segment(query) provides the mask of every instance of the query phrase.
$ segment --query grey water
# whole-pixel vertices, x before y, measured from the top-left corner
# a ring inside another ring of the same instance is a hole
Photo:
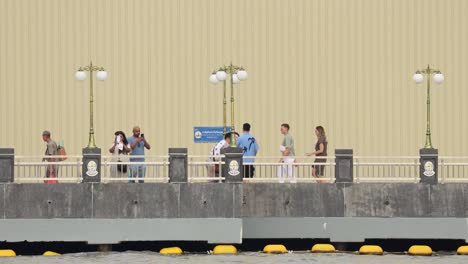
[[[468,263],[468,256],[458,256],[453,252],[448,252],[429,257],[387,254],[380,256],[359,255],[352,253],[319,254],[305,253],[292,253],[277,255],[258,253],[242,253],[235,255],[188,254],[179,256],[163,256],[156,252],[146,251],[141,252],[131,251],[125,252],[91,253],[66,254],[61,256],[52,257],[36,256],[20,256],[0,259],[0,263],[44,263],[48,264],[59,263],[99,264],[104,263],[130,263],[134,264],[143,263],[150,263],[175,264],[179,263],[190,264],[239,263],[267,264],[274,263],[313,263],[336,264],[340,263],[361,264],[382,263],[380,264],[401,263],[422,263],[426,264],[459,263]]]

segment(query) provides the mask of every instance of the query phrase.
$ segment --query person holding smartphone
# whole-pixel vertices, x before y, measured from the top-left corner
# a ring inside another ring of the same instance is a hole
[[[130,162],[136,162],[140,163],[145,161],[144,157],[144,150],[145,148],[149,150],[151,147],[145,137],[143,133],[141,133],[140,127],[136,126],[133,129],[133,135],[127,139],[130,146],[131,150],[130,156],[138,156],[136,157],[130,157]],[[129,178],[139,178],[138,182],[142,184],[145,180],[141,179],[145,177],[145,166],[142,164],[132,164],[130,167]],[[134,180],[129,180],[130,183],[134,183]]]
[[[124,132],[122,131],[117,131],[113,134],[115,135],[114,141],[109,150],[109,151],[113,156],[112,161],[115,162],[124,162],[122,163],[128,162],[127,154],[131,152],[130,144],[129,144]],[[111,178],[117,178],[124,177],[127,173],[127,164],[115,164],[110,166]]]

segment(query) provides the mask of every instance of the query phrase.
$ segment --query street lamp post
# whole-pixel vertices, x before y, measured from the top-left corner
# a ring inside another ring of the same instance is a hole
[[[75,74],[75,78],[80,81],[84,81],[86,79],[86,75],[85,71],[89,71],[90,73],[90,126],[88,148],[97,148],[96,143],[95,145],[94,130],[94,124],[93,120],[94,118],[93,105],[94,101],[93,96],[93,72],[96,71],[96,78],[101,81],[103,81],[107,79],[107,73],[103,67],[100,67],[93,65],[91,61],[90,64],[84,67],[80,67],[76,73]]]
[[[438,70],[431,69],[429,65],[428,65],[426,69],[416,71],[416,72],[413,76],[413,80],[418,84],[423,82],[425,74],[427,81],[427,109],[426,132],[426,140],[424,148],[427,149],[433,149],[432,143],[431,141],[430,118],[430,89],[431,75],[433,75],[433,79],[435,83],[440,84],[444,81],[444,75]]]
[[[227,104],[226,95],[226,83],[227,75],[231,76],[230,77],[231,99],[231,132],[235,132],[234,117],[234,90],[233,86],[241,81],[246,80],[248,76],[244,68],[240,67],[241,66],[236,66],[231,64],[228,66],[224,66],[213,72],[209,79],[210,83],[216,84],[221,81],[223,82],[223,89],[224,87],[223,93],[224,97],[223,98],[223,134],[227,133],[226,124],[227,117],[226,110],[226,102]],[[234,133],[231,133],[231,140],[230,147],[236,147],[236,145]]]
[[[223,84],[223,135],[227,133],[227,119],[226,115],[227,115],[226,111],[226,106],[227,102],[226,97],[226,77],[224,77]],[[216,73],[217,73],[215,70],[209,78],[209,81],[214,84],[216,84],[220,81],[217,78]]]

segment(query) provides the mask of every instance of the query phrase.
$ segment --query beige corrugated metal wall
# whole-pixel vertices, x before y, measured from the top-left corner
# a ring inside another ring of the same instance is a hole
[[[358,155],[416,155],[425,141],[425,85],[416,86],[411,79],[415,70],[431,64],[445,72],[446,83],[433,89],[433,142],[443,155],[466,155],[468,125],[465,119],[468,107],[465,102],[468,92],[465,82],[468,69],[468,0],[239,0],[235,1],[215,0],[96,0],[0,0],[0,95],[1,127],[0,147],[15,147],[18,154],[29,155],[42,154],[41,130],[50,129],[55,140],[63,139],[69,153],[78,154],[87,143],[89,126],[88,109],[89,83],[74,81],[74,73],[78,67],[88,64],[90,60],[108,70],[109,80],[95,84],[96,106],[95,126],[97,144],[106,151],[113,139],[113,131],[120,129],[130,133],[132,125],[139,124],[153,148],[148,154],[165,154],[168,147],[187,146],[191,154],[207,154],[212,144],[193,144],[193,126],[213,126],[222,124],[222,88],[208,84],[208,76],[215,67],[231,62],[245,66],[249,73],[249,80],[236,87],[236,125],[239,129],[244,120],[250,122],[262,148],[261,155],[276,155],[281,138],[278,126],[283,122],[290,122],[296,141],[297,154],[301,155],[312,148],[315,140],[312,129],[318,124],[325,126],[330,142],[330,148],[353,148]]]

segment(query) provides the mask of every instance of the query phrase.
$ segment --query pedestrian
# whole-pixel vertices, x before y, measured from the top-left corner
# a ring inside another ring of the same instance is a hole
[[[48,162],[56,162],[58,161],[56,157],[58,154],[58,147],[56,142],[52,140],[50,131],[45,130],[47,131],[43,131],[42,136],[44,142],[46,142],[46,150],[43,159],[43,161]],[[48,164],[46,168],[46,178],[58,178],[58,166],[55,164]],[[59,182],[56,180],[45,180],[44,183],[50,184],[54,184]],[[51,157],[46,157],[48,156],[53,156]]]
[[[220,141],[215,145],[213,147],[210,152],[210,156],[207,161],[214,164],[207,164],[208,177],[218,177],[220,174],[220,168],[219,164],[220,160],[221,150],[226,148],[230,146],[230,140],[231,134],[230,132],[225,134],[222,140]]]
[[[317,157],[326,157],[327,155],[327,151],[328,143],[326,135],[323,127],[321,126],[317,126],[315,130],[315,134],[317,138],[317,141],[315,145],[315,150],[314,152],[306,153],[306,156],[310,156],[314,155]],[[325,166],[320,164],[314,164],[313,166],[312,175],[313,177],[320,178],[324,176],[324,172]],[[316,158],[313,163],[324,163],[326,162],[326,158]]]
[[[254,136],[253,137],[250,133],[251,126],[249,123],[243,124],[243,135],[237,139],[237,146],[243,150],[244,174],[244,178],[253,178],[255,173],[255,168],[253,164],[256,161],[253,157],[257,155],[259,148],[259,146]]]
[[[285,123],[281,125],[280,132],[284,135],[283,140],[280,146],[281,157],[279,162],[284,164],[279,166],[277,170],[277,174],[280,183],[284,183],[284,180],[286,177],[289,178],[291,183],[295,183],[296,181],[293,172],[293,164],[295,160],[294,140],[292,136],[289,132],[290,128],[289,124]]]
[[[114,162],[125,163],[129,161],[127,155],[131,152],[131,148],[129,143],[124,132],[122,131],[116,131],[114,134],[114,141],[109,150],[113,157],[112,157],[111,161]],[[112,164],[110,167],[111,178],[122,178],[127,176],[127,172],[128,164]]]
[[[152,148],[146,139],[143,133],[141,133],[140,127],[136,126],[132,129],[133,135],[127,139],[130,145],[131,151],[130,156],[137,156],[135,157],[130,157],[130,162],[134,162],[138,164],[131,164],[130,167],[129,178],[138,178],[139,184],[144,182],[143,178],[145,177],[145,171],[146,167],[143,163],[145,162],[144,153],[145,148],[149,150]],[[130,180],[129,182],[134,183],[134,180]]]

